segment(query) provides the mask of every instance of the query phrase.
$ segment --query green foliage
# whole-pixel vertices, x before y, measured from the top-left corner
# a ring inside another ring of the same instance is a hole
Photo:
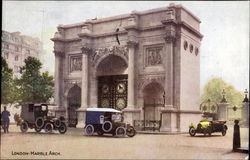
[[[213,102],[218,103],[220,103],[223,97],[222,94],[223,89],[224,89],[226,94],[225,95],[226,98],[228,103],[231,105],[241,106],[244,98],[243,94],[235,89],[234,87],[228,84],[221,79],[219,78],[213,78],[206,84],[204,88],[204,92],[201,98],[202,100],[202,102],[208,99],[209,99]]]
[[[1,103],[4,104],[11,104],[15,102],[17,94],[16,89],[15,83],[13,79],[13,73],[12,69],[9,68],[7,63],[5,59],[2,56],[1,58],[2,70],[1,75],[2,73],[1,82]]]
[[[45,103],[49,101],[49,100],[53,95],[53,77],[49,76],[48,72],[40,73],[41,66],[42,66],[41,62],[37,59],[33,57],[28,57],[25,61],[25,66],[21,68],[22,75],[18,82],[20,94],[20,102],[37,102],[37,103],[41,102]]]

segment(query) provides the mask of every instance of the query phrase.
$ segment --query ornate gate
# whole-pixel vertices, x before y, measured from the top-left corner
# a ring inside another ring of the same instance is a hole
[[[127,75],[116,75],[112,76],[102,76],[98,77],[98,107],[105,108],[112,108],[120,110],[124,109],[127,105]]]

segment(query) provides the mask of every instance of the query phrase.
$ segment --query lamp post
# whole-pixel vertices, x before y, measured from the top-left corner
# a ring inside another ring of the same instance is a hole
[[[225,89],[223,89],[222,94],[223,97],[222,98],[221,103],[227,103],[227,101],[225,97],[226,91],[225,93]]]
[[[249,101],[247,96],[248,92],[246,88],[244,92],[245,93],[245,97],[243,101],[244,102],[249,102]]]
[[[164,106],[162,107],[165,107],[165,90],[163,93],[163,104]]]

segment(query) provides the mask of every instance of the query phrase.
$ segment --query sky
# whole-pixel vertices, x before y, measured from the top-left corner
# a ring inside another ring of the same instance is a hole
[[[238,90],[242,92],[247,88],[249,90],[249,1],[222,1],[218,2],[212,1],[201,2],[195,1],[84,1],[10,1],[3,1],[2,12],[2,29],[11,32],[19,31],[25,35],[35,36],[43,40],[44,56],[42,57],[43,69],[49,71],[53,76],[54,72],[54,65],[53,42],[50,40],[56,31],[56,27],[60,24],[68,24],[81,22],[87,19],[100,18],[122,14],[129,13],[134,10],[140,11],[167,6],[171,3],[180,4],[189,10],[201,20],[200,31],[204,36],[201,43],[200,54],[200,71],[201,93],[205,84],[212,78],[217,77],[232,85]]]

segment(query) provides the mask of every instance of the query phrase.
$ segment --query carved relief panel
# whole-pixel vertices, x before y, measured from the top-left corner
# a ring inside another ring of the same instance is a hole
[[[158,45],[156,46],[150,46],[145,48],[144,53],[144,67],[157,66],[161,66],[163,63],[163,46]]]
[[[79,71],[83,70],[82,69],[82,57],[79,53],[78,55],[70,55],[69,58],[69,66],[70,72]]]

